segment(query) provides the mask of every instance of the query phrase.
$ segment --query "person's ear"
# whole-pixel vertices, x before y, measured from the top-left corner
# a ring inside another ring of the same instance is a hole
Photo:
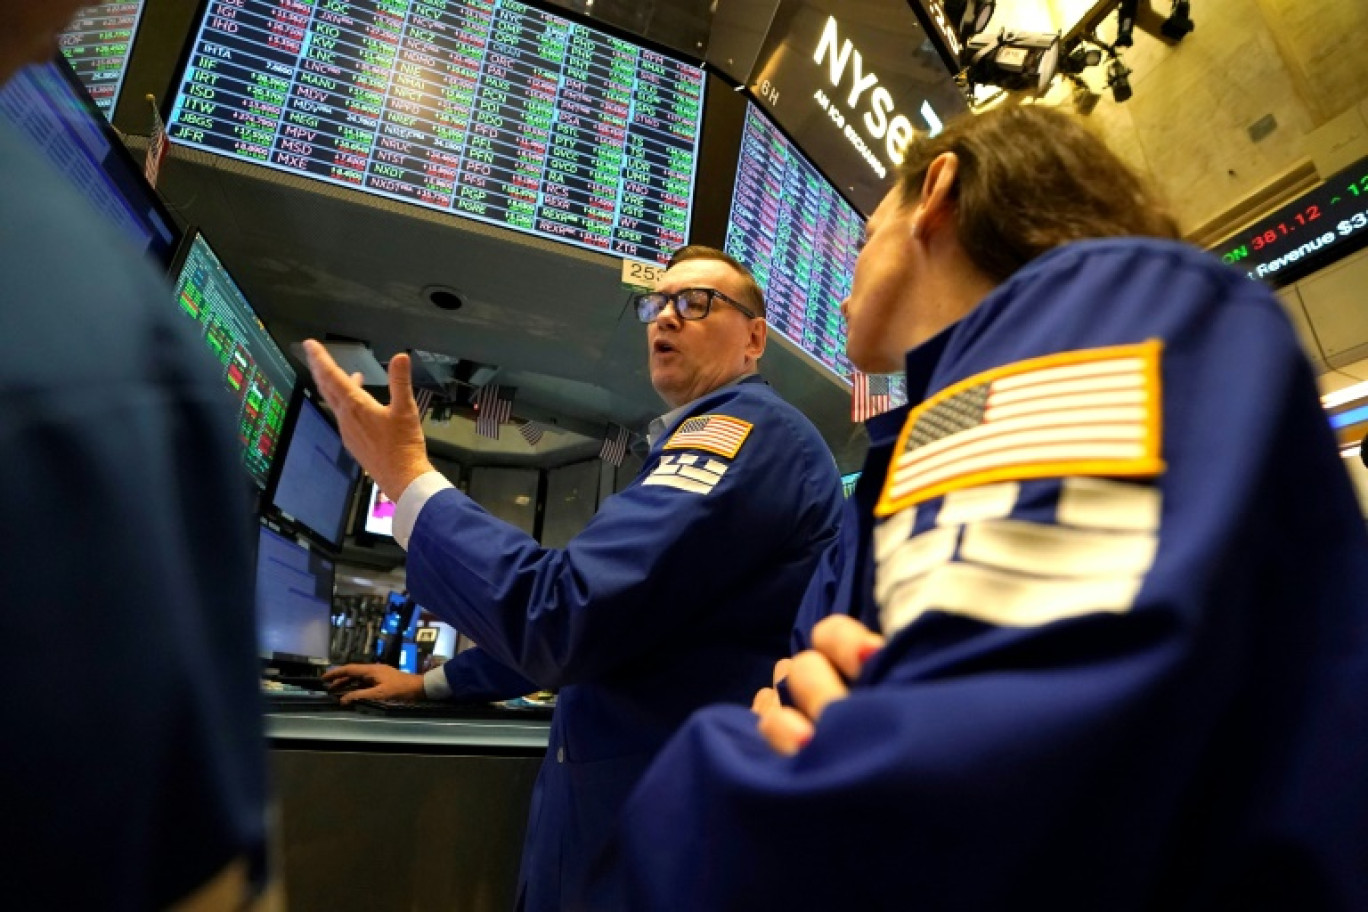
[[[957,155],[952,152],[944,152],[937,156],[931,163],[925,176],[917,209],[912,218],[911,232],[913,239],[920,240],[926,236],[928,229],[936,227],[946,220],[954,221],[954,193],[959,164]]]
[[[749,334],[745,351],[746,356],[753,361],[758,361],[764,353],[767,340],[767,322],[762,319],[754,319],[750,321]]]

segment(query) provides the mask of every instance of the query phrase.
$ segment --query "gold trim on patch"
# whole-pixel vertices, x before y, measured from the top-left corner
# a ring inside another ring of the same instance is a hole
[[[747,439],[754,425],[749,422],[729,416],[714,414],[707,414],[686,419],[664,445],[661,450],[677,449],[698,450],[710,452],[732,460]],[[709,425],[720,423],[734,427],[740,435],[730,449],[722,442],[714,443],[709,441],[697,442],[698,435],[717,434],[715,430],[696,432],[685,431],[684,427],[691,422],[703,418],[708,419]],[[680,443],[675,442],[682,434],[690,438],[687,442]]]
[[[1162,400],[1159,362],[1163,346],[1160,340],[1149,340],[1143,343],[1066,352],[1026,360],[992,369],[953,384],[911,410],[900,433],[875,511],[875,517],[885,517],[954,490],[990,483],[1067,476],[1151,477],[1163,472],[1164,464],[1160,454],[1162,426]],[[1044,369],[1121,358],[1139,358],[1142,362],[1145,414],[1141,456],[1133,459],[1080,459],[997,466],[953,476],[924,487],[912,489],[895,500],[891,494],[898,464],[904,453],[911,432],[923,414],[966,389],[1005,378]]]

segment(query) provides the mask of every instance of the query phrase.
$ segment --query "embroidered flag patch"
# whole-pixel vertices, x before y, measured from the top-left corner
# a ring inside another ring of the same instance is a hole
[[[993,482],[1074,475],[1111,476],[1153,476],[1163,470],[1160,454],[1161,400],[1159,373],[1160,342],[1152,341],[1141,344],[1062,353],[1012,364],[971,377],[939,393],[908,413],[875,514],[884,517],[952,490]]]
[[[733,417],[721,415],[707,415],[691,418],[682,423],[662,449],[694,449],[708,451],[729,459],[734,458],[753,428],[753,424]]]
[[[658,485],[706,495],[719,483],[728,470],[727,464],[703,455],[677,453],[663,456],[655,470],[643,481],[642,485]]]

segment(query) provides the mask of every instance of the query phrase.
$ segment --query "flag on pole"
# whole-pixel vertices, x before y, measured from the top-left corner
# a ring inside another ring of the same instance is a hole
[[[518,430],[529,445],[535,447],[538,442],[542,439],[544,433],[544,429],[539,423],[529,420],[518,426]]]
[[[415,396],[420,423],[427,419],[431,411],[434,393],[431,389],[419,389]]]
[[[146,98],[152,109],[153,119],[151,132],[145,156],[144,169],[144,175],[150,186],[155,188],[158,180],[160,168],[169,148],[169,144],[165,126],[158,109],[155,97],[149,93]]]
[[[610,424],[601,449],[599,458],[603,461],[608,462],[616,467],[620,467],[625,457],[629,434],[628,429],[620,425]]]
[[[479,389],[474,397],[474,406],[477,412],[476,431],[478,435],[497,440],[499,436],[499,425],[508,422],[511,416],[512,397],[504,398],[499,384],[489,383]]]
[[[892,408],[889,380],[887,375],[868,375],[857,370],[853,371],[852,422],[861,423]]]

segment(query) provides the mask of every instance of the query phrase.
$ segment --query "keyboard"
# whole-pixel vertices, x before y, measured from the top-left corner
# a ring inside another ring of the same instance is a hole
[[[493,719],[506,721],[514,719],[527,719],[550,720],[553,707],[534,706],[510,707],[502,703],[492,704],[483,703],[465,704],[442,701],[413,701],[360,699],[352,704],[359,713],[400,718],[469,719]]]

